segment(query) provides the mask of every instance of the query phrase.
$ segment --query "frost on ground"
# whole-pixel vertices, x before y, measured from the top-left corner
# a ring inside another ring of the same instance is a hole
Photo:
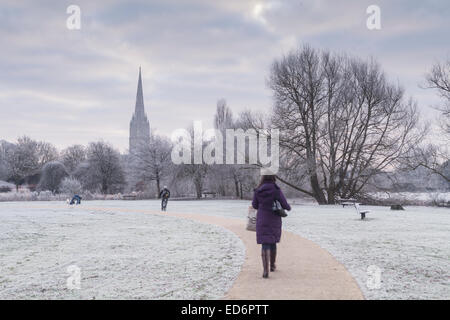
[[[91,212],[84,210],[82,206],[58,210],[59,201],[44,204],[18,203],[0,203],[0,299],[215,299],[223,297],[239,273],[245,254],[245,249],[241,241],[232,233],[222,228],[177,218],[130,212],[124,213],[116,212],[112,209],[104,212]],[[80,289],[69,289],[66,283],[77,284],[70,280],[77,276],[69,270],[72,265],[81,269]],[[97,201],[101,203],[116,204],[116,201],[105,202]]]
[[[285,226],[287,230],[297,233],[317,243],[334,255],[349,271],[354,276],[367,299],[450,299],[450,210],[441,208],[417,207],[406,207],[406,211],[393,211],[385,207],[367,207],[371,211],[365,220],[361,220],[354,208],[349,207],[343,208],[336,206],[329,207],[307,206],[294,206],[291,219],[286,220]],[[375,289],[371,280],[374,275],[367,269],[372,265],[381,270],[380,287]]]
[[[445,208],[423,207],[406,207],[406,211],[393,211],[386,207],[360,206],[371,211],[365,220],[361,220],[353,207],[306,205],[297,204],[292,206],[292,210],[287,218],[283,218],[283,228],[315,242],[328,251],[347,268],[356,280],[367,299],[450,299],[450,210]],[[222,201],[180,202],[169,203],[170,209],[179,212],[196,212],[216,215],[245,218],[249,201]],[[376,289],[372,280],[375,276],[368,267],[373,265],[381,270],[380,288]],[[284,254],[281,243],[279,254]]]
[[[42,210],[25,208],[44,204],[18,203],[0,203],[0,298],[147,298],[152,299],[193,298],[218,298],[225,294],[238,272],[244,256],[244,249],[238,239],[221,229],[179,219],[132,212],[141,209],[159,211],[159,201],[90,201],[72,210]],[[445,208],[419,207],[406,207],[406,211],[392,211],[387,207],[360,207],[371,211],[363,221],[352,207],[305,205],[296,200],[288,217],[283,219],[284,228],[316,242],[343,263],[356,280],[367,299],[450,299],[450,210]],[[169,201],[168,211],[182,213],[193,213],[242,218],[244,228],[249,201],[211,200],[207,201]],[[67,266],[77,264],[82,272],[81,291],[66,290]],[[368,266],[375,266],[381,270],[380,289],[366,285],[374,278]],[[82,211],[83,205],[111,209],[103,213]],[[115,207],[127,209],[131,213],[114,213]],[[50,202],[46,206],[56,206],[62,203]],[[281,243],[279,254],[286,254]]]
[[[450,192],[395,192],[391,193],[387,192],[376,192],[371,194],[371,197],[378,200],[389,200],[393,203],[403,204],[405,202],[411,201],[417,204],[428,204],[432,203],[437,204],[444,204],[450,202]]]

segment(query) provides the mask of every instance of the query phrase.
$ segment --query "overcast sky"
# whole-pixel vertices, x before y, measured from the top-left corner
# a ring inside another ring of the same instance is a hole
[[[430,106],[440,102],[433,91],[421,89],[419,85],[432,64],[450,55],[450,2],[446,0],[331,1],[317,0],[273,1],[219,0],[77,1],[30,1],[0,0],[0,139],[15,141],[21,134],[50,142],[61,148],[74,144],[83,144],[100,139],[110,142],[123,152],[128,148],[129,123],[134,109],[139,65],[142,69],[145,106],[152,130],[168,136],[175,129],[189,126],[193,120],[202,120],[205,128],[211,126],[217,100],[224,97],[235,114],[246,108],[268,112],[272,104],[271,93],[266,85],[270,64],[275,58],[304,43],[365,58],[372,56],[378,60],[390,79],[401,84],[408,95],[416,99],[425,118],[432,119],[434,115]],[[67,7],[76,3],[81,9],[81,30],[70,30],[66,27]],[[381,7],[381,30],[367,30],[367,7],[373,3]]]

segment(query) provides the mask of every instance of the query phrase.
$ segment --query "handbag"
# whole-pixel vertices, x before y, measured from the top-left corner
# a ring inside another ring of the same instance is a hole
[[[248,210],[247,225],[246,229],[250,231],[256,231],[256,224],[257,210],[250,206]]]
[[[273,213],[281,217],[286,217],[288,216],[284,209],[281,205],[279,201],[278,200],[274,200],[272,207],[272,209]]]

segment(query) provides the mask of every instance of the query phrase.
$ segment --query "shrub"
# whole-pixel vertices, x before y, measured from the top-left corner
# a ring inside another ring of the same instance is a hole
[[[75,178],[69,177],[67,177],[63,179],[61,183],[60,188],[61,193],[72,196],[75,194],[81,194],[83,190],[81,183]]]

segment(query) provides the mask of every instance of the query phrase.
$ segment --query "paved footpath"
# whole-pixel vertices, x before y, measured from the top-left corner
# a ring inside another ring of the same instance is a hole
[[[277,246],[277,268],[276,272],[271,272],[268,279],[262,278],[262,266],[260,248],[256,243],[256,234],[245,229],[246,221],[242,219],[211,216],[204,214],[191,214],[138,209],[92,207],[83,205],[83,210],[98,211],[141,212],[147,214],[154,214],[185,218],[204,223],[220,226],[233,232],[241,239],[245,246],[246,254],[240,273],[224,299],[287,299],[291,300],[310,299],[365,299],[356,282],[342,264],[337,261],[331,254],[313,242],[287,231],[283,230],[281,242]]]

